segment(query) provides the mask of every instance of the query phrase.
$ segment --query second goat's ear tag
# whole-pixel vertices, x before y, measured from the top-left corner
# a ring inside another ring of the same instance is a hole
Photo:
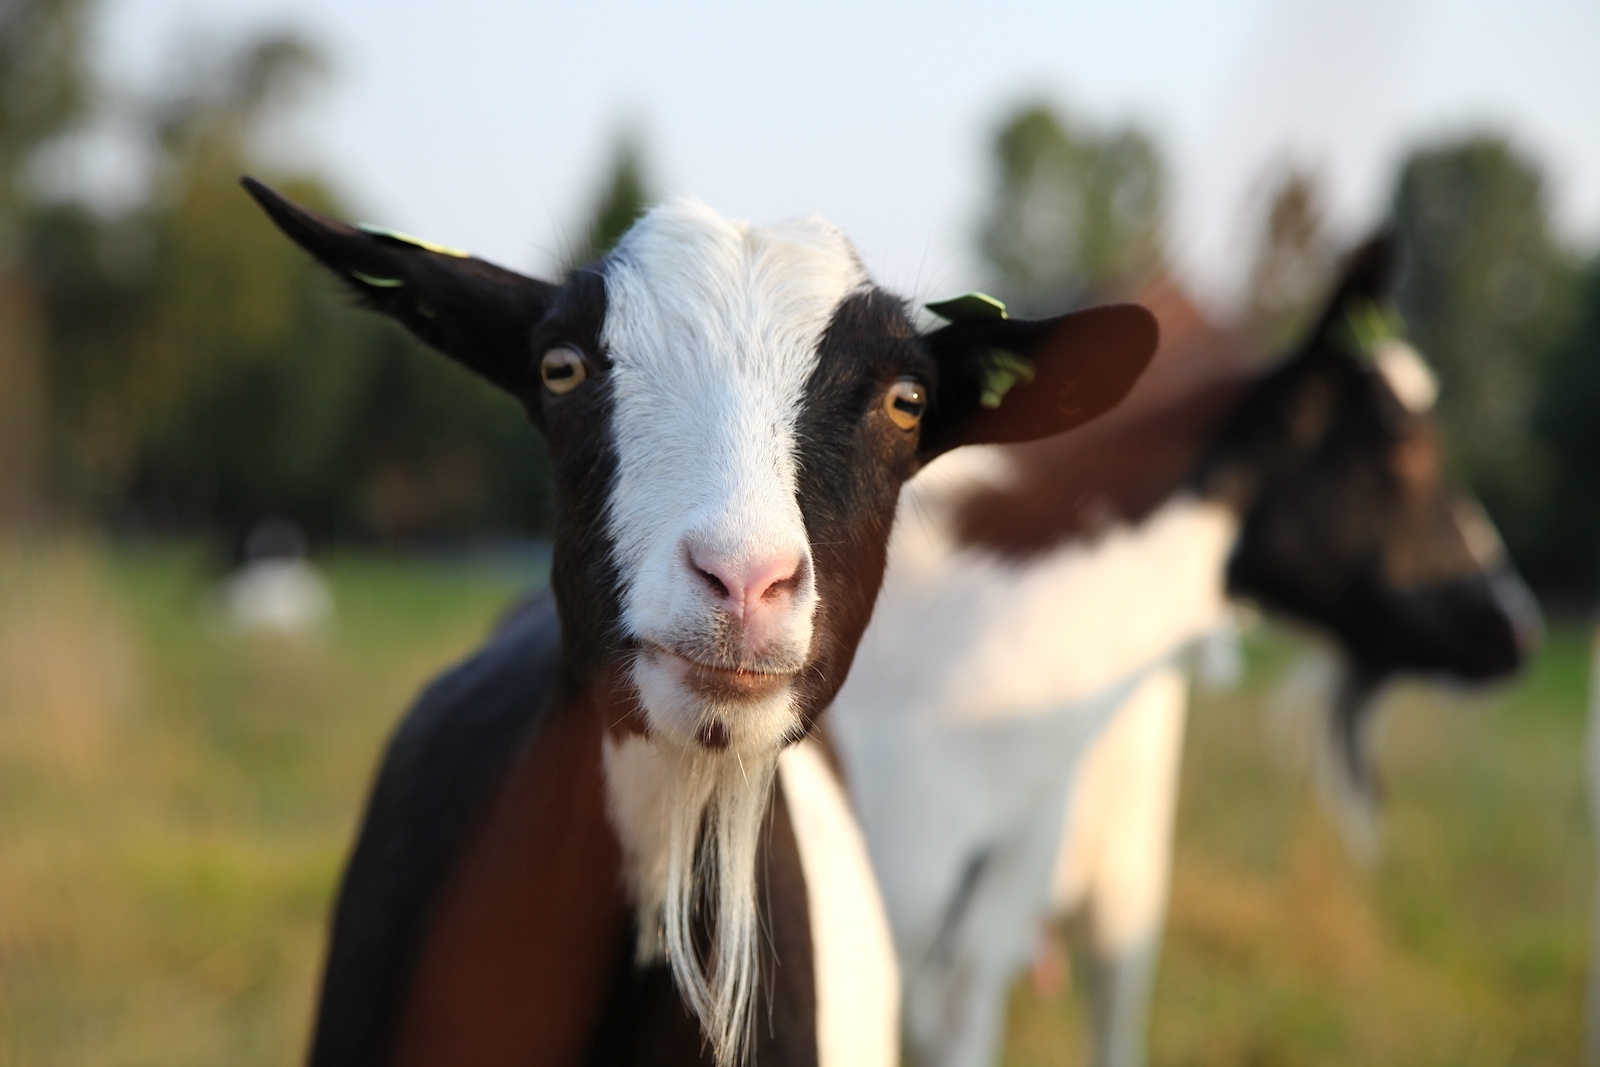
[[[950,299],[927,303],[927,310],[949,322],[1004,319],[1008,318],[1005,304],[993,297],[981,292],[970,292]]]
[[[415,247],[438,254],[459,258],[470,258],[470,254],[462,250],[446,246],[394,230],[368,223],[359,223],[357,229],[368,235]]]

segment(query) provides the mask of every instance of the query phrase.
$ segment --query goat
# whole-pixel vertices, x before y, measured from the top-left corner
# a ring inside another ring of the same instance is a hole
[[[1531,639],[1530,598],[1511,571],[1486,520],[1444,487],[1435,433],[1420,403],[1426,373],[1406,353],[1374,335],[1394,261],[1392,242],[1378,239],[1359,250],[1304,345],[1272,369],[1260,372],[1228,358],[1219,338],[1201,334],[1187,353],[1166,347],[1119,412],[1067,439],[952,455],[918,477],[904,496],[880,604],[830,721],[873,858],[906,976],[906,1031],[915,1061],[947,1067],[993,1063],[1001,1034],[1005,992],[1052,912],[1085,910],[1090,934],[1095,1062],[1126,1067],[1143,1059],[1143,1022],[1164,905],[1184,705],[1183,653],[1218,624],[1230,596],[1248,599],[1332,636],[1352,667],[1332,724],[1350,780],[1371,786],[1362,739],[1370,695],[1394,672],[1442,673],[1473,681],[1515,670]],[[1164,317],[1164,336],[1196,332]]]
[[[897,970],[864,848],[835,775],[810,734],[845,677],[879,589],[900,486],[927,461],[960,445],[1035,439],[1065,430],[1116,404],[1156,350],[1154,317],[1130,304],[1043,320],[977,319],[919,335],[903,301],[872,284],[848,239],[818,218],[759,228],[729,222],[694,200],[672,200],[643,215],[612,253],[557,285],[521,276],[457,251],[373,227],[356,228],[297,206],[247,178],[247,189],[280,227],[370,305],[519,400],[548,443],[555,508],[550,593],[519,607],[482,650],[429,686],[391,740],[338,896],[311,1053],[312,1065],[645,1063],[894,1064],[898,1053]],[[995,383],[996,352],[1032,362],[1033,381]]]

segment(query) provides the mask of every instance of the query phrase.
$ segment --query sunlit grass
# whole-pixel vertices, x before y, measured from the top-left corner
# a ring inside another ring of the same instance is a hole
[[[324,640],[305,643],[227,633],[207,615],[206,593],[215,577],[198,553],[181,550],[0,544],[0,1063],[24,1065],[294,1064],[303,1052],[328,902],[384,737],[422,681],[476,644],[520,587],[505,573],[364,555],[328,560],[339,616]],[[1152,1055],[1157,1065],[1436,1065],[1576,1062],[1593,866],[1581,785],[1585,637],[1558,627],[1539,666],[1518,688],[1466,703],[1415,689],[1400,696],[1383,747],[1389,795],[1386,852],[1370,872],[1352,863],[1312,801],[1309,787],[1263,725],[1269,692],[1295,647],[1269,634],[1250,643],[1251,672],[1242,691],[1200,694],[1187,741],[1172,924],[1156,997]],[[1008,1062],[1021,1066],[1080,1063],[1080,1020],[1070,992],[1046,1004],[1018,988]]]
[[[1186,747],[1171,920],[1155,998],[1151,1045],[1156,1065],[1439,1065],[1568,1064],[1578,1062],[1593,887],[1593,857],[1581,778],[1588,643],[1580,628],[1556,627],[1541,660],[1519,686],[1471,698],[1410,687],[1395,696],[1384,737],[1382,765],[1387,788],[1384,852],[1370,870],[1352,861],[1315,803],[1305,777],[1266,725],[1271,686],[1292,651],[1287,638],[1267,634],[1252,641],[1250,678],[1241,692],[1199,694]],[[1043,1004],[1021,985],[1014,991],[1007,1063],[1020,1067],[1082,1063],[1082,1019],[1070,992]]]
[[[372,768],[391,724],[422,681],[475,644],[516,590],[510,580],[480,571],[362,557],[336,558],[328,566],[339,617],[323,640],[300,642],[226,632],[205,609],[213,576],[193,552],[10,545],[0,552],[0,1062],[33,1065],[288,1064],[302,1058],[327,906]]]

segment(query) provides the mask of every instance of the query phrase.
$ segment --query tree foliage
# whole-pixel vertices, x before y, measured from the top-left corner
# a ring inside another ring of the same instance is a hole
[[[1551,354],[1568,327],[1572,269],[1552,230],[1542,175],[1537,166],[1500,137],[1482,135],[1422,148],[1410,155],[1401,169],[1394,199],[1395,221],[1412,254],[1397,297],[1414,339],[1438,372],[1441,383],[1439,414],[1460,473],[1487,504],[1515,549],[1531,555],[1542,538],[1561,460],[1536,431],[1535,415]]]
[[[0,522],[18,526],[37,525],[44,511],[45,459],[51,434],[44,391],[44,333],[37,288],[22,261],[24,222],[32,207],[30,170],[40,153],[72,129],[85,113],[89,96],[83,56],[88,0],[0,0]]]
[[[478,530],[529,531],[542,524],[545,485],[542,447],[515,403],[419,346],[392,324],[347,309],[347,296],[274,228],[237,186],[240,173],[259,173],[300,201],[348,215],[322,180],[265,167],[258,147],[263,133],[297,103],[322,66],[315,48],[289,34],[249,42],[217,63],[199,64],[150,106],[144,130],[155,159],[149,190],[134,210],[110,219],[82,204],[62,203],[36,212],[29,225],[29,258],[47,300],[57,492],[85,515],[143,528],[238,533],[269,514],[293,517],[316,533],[404,539]]]
[[[572,269],[589,263],[610,251],[656,197],[645,163],[643,144],[636,132],[624,131],[616,139],[606,179],[595,201],[581,240],[568,257],[566,268]]]
[[[1307,318],[1323,300],[1331,275],[1335,252],[1328,234],[1320,187],[1314,173],[1292,167],[1276,176],[1266,197],[1266,209],[1248,284],[1246,326],[1266,352],[1280,352],[1304,330]]]
[[[84,53],[84,40],[90,12],[89,0],[0,0],[0,223],[20,209],[27,167],[36,152],[66,131],[86,113],[90,98]]]
[[[1577,313],[1573,327],[1555,344],[1535,411],[1535,429],[1555,462],[1538,542],[1524,552],[1541,583],[1589,604],[1600,594],[1600,255],[1595,255],[1583,268],[1576,290]]]
[[[1160,266],[1165,178],[1162,163],[1151,139],[1133,126],[1101,130],[1067,121],[1047,104],[1036,103],[1019,108],[1000,127],[993,140],[994,187],[990,208],[980,228],[978,248],[994,274],[994,285],[1005,300],[1028,313],[1057,310],[1079,303],[1091,292],[1125,289]]]

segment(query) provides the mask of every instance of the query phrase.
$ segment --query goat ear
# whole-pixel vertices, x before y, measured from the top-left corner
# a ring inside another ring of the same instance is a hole
[[[1158,349],[1159,330],[1155,317],[1141,305],[1119,304],[1086,309],[1046,320],[1015,320],[993,316],[957,321],[926,336],[925,342],[939,365],[940,378],[922,433],[924,460],[961,445],[1016,443],[1047,437],[1069,430],[1114,407],[1127,395]]]
[[[1393,228],[1380,231],[1358,246],[1346,257],[1338,281],[1306,342],[1308,350],[1348,349],[1349,316],[1353,313],[1366,313],[1372,309],[1386,307],[1398,270],[1400,258],[1400,241]]]
[[[244,177],[241,184],[283,232],[342,280],[366,306],[396,319],[420,339],[505,390],[520,396],[536,381],[530,348],[530,332],[549,309],[556,287],[505,269],[455,250],[377,228],[353,226],[295,204],[253,178]]]

